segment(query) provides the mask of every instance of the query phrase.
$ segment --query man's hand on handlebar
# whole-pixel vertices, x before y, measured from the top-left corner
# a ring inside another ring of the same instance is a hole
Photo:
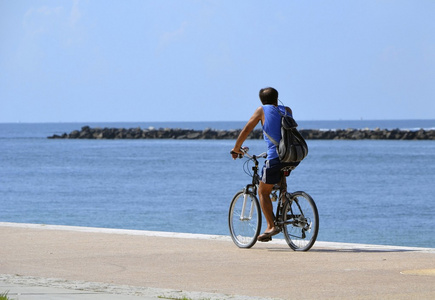
[[[247,151],[250,149],[247,147],[242,147],[237,151],[234,147],[230,152],[230,153],[232,156],[232,157],[234,160],[238,158],[243,158],[244,154],[248,152]]]
[[[236,149],[232,149],[230,152],[230,153],[232,156],[232,157],[234,160],[238,158],[242,158],[244,154],[243,152],[239,150],[238,152],[236,151],[234,150]]]

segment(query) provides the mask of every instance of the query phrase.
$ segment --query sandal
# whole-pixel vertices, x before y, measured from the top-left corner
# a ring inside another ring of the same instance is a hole
[[[273,236],[281,232],[282,231],[278,228],[276,227],[270,232],[266,232],[258,236],[257,240],[261,242],[267,242],[271,240],[272,240],[272,236]]]

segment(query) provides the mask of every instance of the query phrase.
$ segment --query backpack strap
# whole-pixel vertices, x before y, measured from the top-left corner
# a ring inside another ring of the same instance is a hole
[[[278,143],[268,134],[267,133],[263,128],[263,132],[268,138],[275,146],[278,146]]]
[[[274,139],[263,129],[263,132],[274,145],[278,147],[279,143]],[[282,118],[288,115],[288,113],[286,109],[283,115],[278,107],[276,107],[277,110],[281,117],[281,127],[282,125]],[[284,108],[285,110],[285,107],[283,104]]]

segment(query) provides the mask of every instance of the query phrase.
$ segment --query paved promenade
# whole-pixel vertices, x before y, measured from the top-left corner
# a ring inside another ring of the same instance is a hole
[[[72,300],[88,300],[181,299],[282,299],[435,299],[435,249],[431,249],[317,242],[309,252],[293,252],[278,235],[274,242],[256,244],[252,249],[238,249],[229,237],[158,232],[7,223],[0,223],[0,294],[9,290],[9,295],[12,299],[27,300],[57,299]]]

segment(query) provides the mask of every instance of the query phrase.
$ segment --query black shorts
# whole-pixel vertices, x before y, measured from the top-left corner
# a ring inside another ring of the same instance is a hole
[[[261,181],[267,184],[276,184],[280,182],[281,178],[281,169],[287,166],[296,166],[300,163],[281,163],[279,159],[280,158],[276,158],[271,160],[266,160],[262,170],[261,179]]]

